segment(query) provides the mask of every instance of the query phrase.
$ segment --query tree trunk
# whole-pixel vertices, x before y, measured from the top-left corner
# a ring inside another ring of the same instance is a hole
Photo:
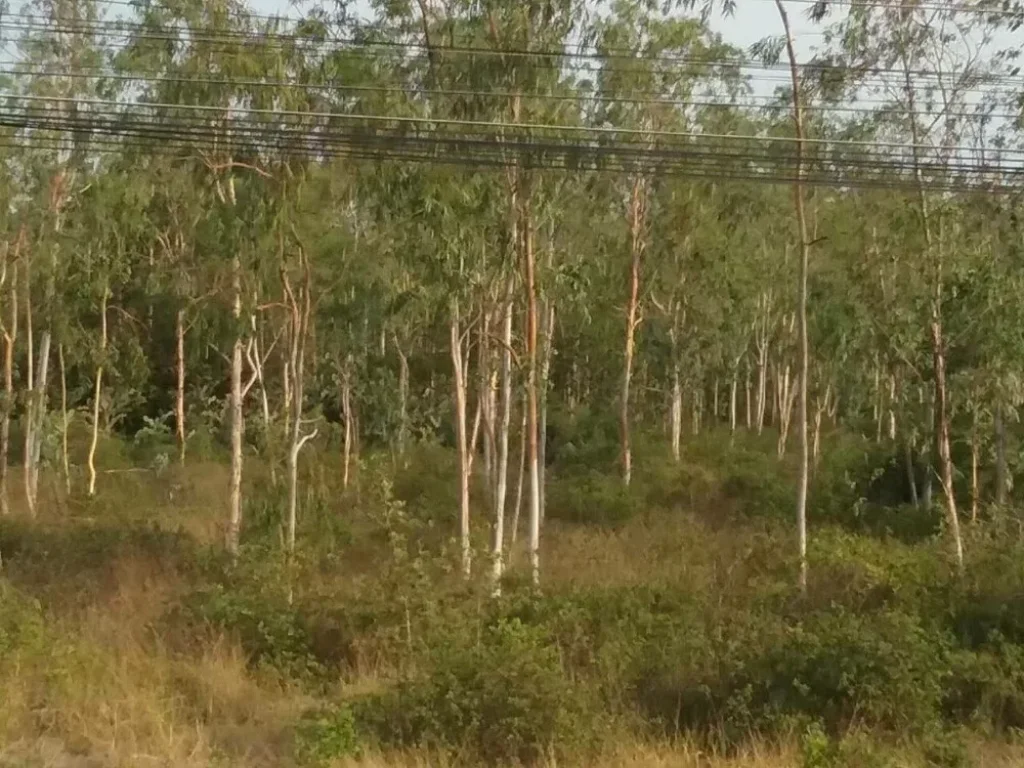
[[[734,371],[730,386],[729,416],[730,422],[730,432],[735,433],[737,426],[737,401],[738,381],[736,372]]]
[[[30,410],[27,416],[25,469],[26,497],[30,513],[33,518],[37,515],[39,462],[42,442],[41,436],[46,414],[46,385],[48,381],[48,371],[51,341],[51,333],[46,329],[41,336],[34,387],[30,394]]]
[[[537,350],[538,330],[537,295],[535,271],[534,235],[528,202],[523,200],[523,221],[519,231],[523,242],[523,267],[527,306],[527,332],[526,336],[527,358],[527,438],[530,487],[529,506],[529,553],[532,584],[539,585],[540,575],[540,483],[538,439],[538,358]]]
[[[500,380],[500,412],[497,439],[497,474],[495,488],[494,509],[495,513],[494,534],[492,547],[494,594],[500,595],[500,583],[503,572],[504,536],[504,522],[507,491],[509,448],[509,434],[511,418],[513,392],[512,387],[512,360],[511,353],[513,317],[513,301],[514,281],[509,277],[502,319],[502,338]]]
[[[458,305],[454,306],[450,326],[450,344],[453,369],[454,396],[457,449],[459,457],[459,504],[461,567],[464,575],[467,579],[471,574],[470,506],[470,454],[469,437],[467,433],[467,398],[464,357],[462,347],[461,329]]]
[[[229,553],[236,556],[239,547],[242,518],[242,488],[244,421],[242,380],[243,358],[244,348],[241,327],[242,297],[241,272],[241,259],[236,253],[232,263],[233,316],[235,321],[236,333],[232,350],[230,392],[231,456],[229,487],[229,511],[226,538],[226,547]]]
[[[10,425],[14,402],[13,364],[18,322],[18,294],[17,261],[12,267],[10,297],[10,320],[2,327],[4,347],[4,399],[2,411],[0,415],[0,517],[10,514],[8,481],[9,463]]]
[[[804,197],[804,131],[800,84],[794,42],[787,13],[781,0],[775,0],[784,27],[793,91],[794,123],[797,141],[796,178],[794,185],[794,202],[800,240],[800,259],[798,305],[798,330],[800,358],[797,424],[800,452],[800,463],[796,510],[800,566],[799,583],[802,591],[807,592],[807,539],[806,516],[809,474],[808,413],[809,345],[807,327],[808,271],[810,246]]]
[[[344,491],[349,488],[353,437],[353,423],[354,415],[351,402],[350,361],[346,360],[345,368],[342,375],[341,390],[341,410],[344,423],[343,434],[343,470],[342,477]]]
[[[65,488],[65,494],[69,497],[71,493],[71,485],[68,442],[69,420],[67,402],[67,380],[63,344],[58,344],[58,356],[61,396],[61,448],[62,470]]]
[[[976,524],[978,515],[980,501],[979,480],[978,476],[979,454],[979,439],[977,427],[977,415],[975,412],[973,421],[971,437],[971,522]]]
[[[89,475],[88,496],[92,498],[95,494],[97,475],[95,464],[95,455],[98,442],[99,421],[100,405],[108,334],[107,329],[107,312],[108,290],[104,285],[101,301],[101,335],[99,355],[101,361],[97,364],[93,398],[93,415],[90,445],[87,459]]]
[[[546,511],[546,462],[549,378],[550,366],[553,352],[554,334],[556,315],[554,303],[550,300],[545,302],[547,306],[544,316],[543,345],[541,355],[541,368],[539,378],[539,409],[538,468],[540,476],[540,518],[542,524],[545,519]]]
[[[1003,405],[1000,399],[996,405],[994,417],[996,478],[996,503],[1000,506],[1005,506],[1010,485],[1007,467],[1007,437]]]
[[[914,448],[912,443],[908,441],[905,445],[905,465],[911,500],[913,505],[918,508],[922,505],[919,497],[917,483],[914,461]]]
[[[288,519],[287,546],[289,554],[294,554],[296,545],[297,521],[298,461],[303,446],[317,435],[317,430],[303,434],[302,427],[304,394],[306,345],[310,330],[312,303],[311,271],[304,251],[300,246],[298,250],[303,279],[297,293],[292,287],[286,267],[282,263],[281,276],[290,313],[288,368],[291,381],[291,415],[289,448],[287,458],[288,480]]]
[[[624,484],[628,486],[631,482],[632,468],[630,413],[630,392],[633,372],[635,349],[635,332],[640,321],[639,308],[640,269],[644,246],[643,230],[645,211],[643,177],[637,176],[633,184],[630,202],[630,226],[631,240],[624,359],[620,406],[620,427],[622,476]]]
[[[396,335],[393,340],[399,359],[399,401],[400,410],[399,417],[398,456],[405,456],[409,430],[408,417],[409,381],[409,366],[407,357],[400,346]]]
[[[176,381],[175,404],[175,431],[179,454],[179,464],[184,468],[186,456],[186,440],[185,386],[186,376],[185,345],[185,310],[182,308],[177,311],[175,332],[176,342]]]

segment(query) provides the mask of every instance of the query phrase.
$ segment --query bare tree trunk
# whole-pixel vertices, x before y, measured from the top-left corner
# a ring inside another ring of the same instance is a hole
[[[749,365],[746,372],[745,393],[746,427],[748,431],[752,429],[753,422],[752,417],[752,400],[751,383]]]
[[[889,384],[889,437],[890,441],[895,441],[897,432],[897,424],[895,407],[896,401],[896,378],[894,374],[891,374]]]
[[[524,392],[521,409],[522,413],[520,432],[519,466],[510,538],[510,545],[514,545],[517,539],[522,506],[524,486],[527,451],[528,417],[528,398]]]
[[[316,429],[309,433],[303,433],[302,426],[306,345],[309,334],[312,308],[311,287],[311,273],[304,249],[300,245],[298,249],[300,264],[303,274],[303,281],[297,293],[293,290],[285,265],[281,267],[282,281],[290,311],[288,368],[292,384],[291,422],[289,426],[289,448],[287,457],[288,481],[288,516],[287,549],[290,554],[294,553],[296,545],[297,521],[298,462],[301,451],[305,444],[317,435]]]
[[[996,405],[994,417],[996,478],[996,503],[1000,506],[1005,506],[1010,485],[1007,467],[1007,439],[1003,404],[1001,398]]]
[[[639,174],[634,180],[630,202],[630,225],[631,241],[624,360],[620,407],[620,430],[622,475],[624,484],[628,486],[631,482],[632,465],[630,414],[630,392],[633,373],[636,329],[640,322],[639,306],[640,268],[645,244],[643,230],[645,210],[643,179]]]
[[[730,424],[730,432],[735,433],[737,426],[737,399],[738,381],[737,374],[734,370],[730,386],[729,414]]]
[[[97,364],[93,398],[93,415],[90,446],[87,459],[89,475],[88,496],[92,498],[95,494],[97,475],[95,464],[95,455],[98,442],[99,418],[103,374],[107,345],[107,312],[108,288],[104,285],[101,301],[101,325],[100,360]]]
[[[541,355],[539,382],[539,413],[538,466],[540,477],[540,519],[542,523],[545,519],[546,511],[546,462],[548,407],[548,397],[550,365],[553,351],[556,314],[554,302],[547,299],[544,315],[543,343]]]
[[[677,463],[681,460],[682,410],[683,408],[681,374],[679,362],[674,359],[672,365],[672,389],[671,412],[671,446],[673,458]]]
[[[974,413],[971,437],[971,522],[976,524],[978,515],[980,501],[979,480],[978,476],[979,454],[979,437],[977,427],[977,412]]]
[[[61,396],[61,448],[62,470],[66,495],[71,496],[71,485],[68,443],[69,420],[67,402],[67,380],[63,344],[58,344],[58,356]]]
[[[461,563],[463,574],[467,579],[471,574],[470,509],[470,452],[469,437],[467,433],[467,396],[465,376],[465,365],[459,311],[457,302],[453,309],[450,325],[450,344],[453,373],[457,449],[459,456],[459,504]]]
[[[15,344],[17,339],[18,317],[18,265],[16,260],[11,269],[10,305],[10,320],[3,325],[2,331],[4,344],[4,399],[2,413],[0,413],[0,517],[10,514],[8,481],[9,463],[10,425],[14,402],[13,365]]]
[[[345,369],[342,376],[341,404],[342,416],[344,422],[343,437],[343,489],[347,490],[349,486],[353,439],[354,435],[353,424],[354,415],[351,402],[350,361],[346,360]]]
[[[243,341],[240,327],[236,332],[232,351],[230,393],[231,455],[229,489],[229,511],[226,538],[226,547],[229,553],[236,555],[239,547],[242,518],[242,487],[244,421],[242,380],[243,358]],[[242,305],[241,260],[237,253],[233,256],[232,267],[233,315],[237,328],[240,324]]]
[[[175,402],[175,430],[179,453],[179,464],[184,468],[186,456],[186,445],[187,439],[186,430],[185,395],[186,367],[185,354],[185,310],[181,307],[176,314],[175,336],[176,340],[176,379]]]
[[[908,441],[905,445],[905,464],[908,482],[912,504],[918,508],[922,505],[918,492],[917,481],[914,463],[914,448],[912,443]]]
[[[409,366],[407,357],[398,342],[397,334],[394,336],[394,343],[399,359],[399,394],[400,404],[398,443],[398,456],[404,456],[409,433],[408,414],[409,384]]]
[[[499,595],[501,590],[500,583],[503,572],[505,505],[506,507],[509,451],[509,433],[511,421],[512,401],[512,362],[511,353],[513,317],[513,302],[514,280],[510,276],[507,286],[502,319],[502,338],[500,380],[500,411],[497,440],[497,474],[495,488],[494,508],[495,512],[494,535],[492,547],[494,594]]]
[[[478,371],[478,411],[481,415],[483,430],[483,463],[485,487],[494,492],[494,469],[496,446],[496,430],[495,423],[496,417],[494,383],[491,368],[490,315],[485,298],[481,313],[482,319],[479,327],[477,347]]]
[[[527,429],[528,457],[530,485],[529,510],[529,547],[531,578],[534,585],[538,585],[540,580],[540,481],[538,439],[538,326],[536,272],[533,225],[531,219],[528,200],[523,201],[523,224],[520,229],[523,245],[523,265],[527,304],[527,332],[526,336],[528,380],[527,385],[528,424]]]
[[[807,328],[808,272],[810,245],[804,199],[804,131],[800,84],[794,42],[788,16],[782,0],[775,0],[785,32],[793,90],[794,123],[797,141],[797,172],[794,187],[794,202],[800,240],[800,264],[798,310],[798,330],[800,359],[797,425],[800,450],[800,464],[796,510],[800,567],[799,583],[802,591],[807,591],[807,535],[806,518],[809,472],[808,429],[808,382],[810,370],[808,333]]]
[[[41,437],[47,411],[46,394],[52,333],[45,329],[41,336],[34,390],[31,397],[31,442],[26,438],[28,451],[25,459],[26,479],[26,495],[31,516],[35,517],[37,513],[38,493],[39,461],[42,443]]]

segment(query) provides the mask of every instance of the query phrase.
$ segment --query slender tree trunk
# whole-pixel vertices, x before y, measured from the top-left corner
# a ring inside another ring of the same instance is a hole
[[[513,323],[513,302],[514,280],[510,277],[508,281],[502,317],[502,337],[500,379],[500,411],[497,440],[497,472],[494,505],[495,514],[494,535],[492,547],[494,595],[500,594],[500,583],[503,571],[505,509],[507,494],[509,443],[513,392],[512,387],[512,364],[511,351]]]
[[[797,172],[794,187],[794,202],[800,240],[800,258],[798,308],[798,331],[800,359],[797,423],[800,452],[800,463],[796,510],[800,566],[799,585],[804,592],[807,587],[807,537],[806,516],[809,474],[808,413],[809,346],[807,327],[808,275],[810,243],[809,239],[804,196],[804,131],[800,84],[794,42],[788,16],[782,0],[775,0],[784,29],[789,60],[793,92],[794,122],[797,141]]]
[[[354,415],[351,402],[350,361],[346,360],[345,369],[342,376],[341,407],[344,424],[343,435],[343,490],[347,490],[349,486],[353,438],[353,423]]]
[[[236,555],[239,547],[242,518],[242,488],[244,421],[242,377],[244,347],[241,329],[242,297],[241,270],[241,260],[239,255],[235,253],[232,263],[233,316],[237,328],[232,350],[230,392],[231,458],[229,489],[229,511],[226,538],[226,547],[229,553]]]
[[[95,457],[98,440],[100,407],[104,369],[104,364],[107,346],[107,312],[108,290],[104,285],[101,301],[101,337],[99,355],[101,360],[97,363],[93,397],[93,413],[90,445],[87,459],[89,475],[88,490],[88,497],[94,497],[96,490],[97,474],[95,464]]]
[[[737,418],[738,376],[734,369],[730,386],[729,414],[730,424],[730,432],[735,433],[737,426]]]
[[[971,437],[971,522],[976,524],[978,515],[980,501],[979,480],[978,476],[979,454],[979,437],[977,427],[977,414],[974,413]]]
[[[1002,400],[998,400],[996,405],[994,417],[995,444],[996,502],[999,506],[1004,506],[1007,502],[1007,493],[1009,489],[1009,474],[1007,468],[1007,439],[1004,412]]]
[[[459,312],[457,303],[454,308],[450,324],[450,342],[453,374],[457,449],[459,456],[459,505],[461,565],[464,576],[468,578],[471,573],[470,510],[470,452],[469,437],[467,433],[467,396],[465,376],[465,369]]]
[[[904,450],[906,472],[912,504],[918,508],[922,505],[919,497],[917,481],[914,462],[914,446],[909,440],[905,445],[905,452]]]
[[[9,465],[10,425],[14,402],[14,389],[13,376],[15,343],[17,339],[18,317],[18,265],[16,260],[11,269],[10,310],[10,319],[3,329],[4,353],[4,399],[2,413],[0,413],[0,517],[10,514],[8,481]]]
[[[408,417],[409,382],[409,366],[407,357],[398,342],[397,334],[394,338],[394,343],[399,359],[399,406],[400,410],[399,417],[398,452],[399,456],[404,456],[406,450],[409,430]]]
[[[478,369],[478,411],[481,415],[483,430],[484,485],[489,491],[494,492],[494,469],[496,446],[496,421],[495,398],[491,365],[490,316],[485,298],[481,313],[483,319],[479,327],[477,347]]]
[[[889,439],[894,442],[896,439],[897,430],[896,409],[896,377],[892,373],[889,378]]]
[[[35,517],[37,513],[39,465],[42,441],[41,437],[46,415],[46,385],[48,381],[48,375],[51,341],[50,330],[44,330],[41,336],[35,379],[35,387],[31,395],[31,439],[26,438],[27,455],[25,459],[26,481],[26,496],[31,516]]]
[[[752,428],[753,423],[752,416],[752,401],[751,382],[749,365],[746,372],[745,393],[746,427],[749,432]]]
[[[184,468],[186,456],[186,440],[185,386],[186,376],[185,345],[185,310],[181,307],[176,314],[176,325],[175,329],[176,345],[176,380],[175,403],[175,430],[179,456],[179,464]]]
[[[289,426],[289,446],[287,458],[288,482],[288,516],[287,547],[289,554],[293,554],[296,546],[297,524],[298,461],[303,446],[317,435],[317,430],[304,434],[302,430],[306,345],[310,329],[312,305],[311,292],[311,274],[304,250],[299,247],[299,260],[303,275],[303,281],[297,292],[293,289],[285,267],[282,263],[281,274],[290,313],[288,365],[292,386],[291,422]]]
[[[547,437],[549,375],[554,343],[554,334],[556,315],[554,302],[547,299],[544,315],[543,345],[541,356],[541,368],[539,378],[539,409],[538,468],[540,476],[540,519],[542,523],[545,519],[546,511],[546,476],[547,468],[546,459]]]
[[[632,470],[631,432],[630,423],[630,392],[633,374],[635,347],[635,333],[640,321],[639,314],[639,295],[641,262],[644,248],[644,236],[643,231],[645,212],[643,181],[642,176],[637,176],[633,184],[630,202],[630,226],[631,238],[630,265],[628,279],[628,291],[624,360],[620,407],[621,462],[623,483],[628,486],[631,482]]]
[[[528,445],[528,396],[524,393],[521,406],[522,415],[520,429],[519,463],[510,539],[510,546],[514,546],[517,540],[524,493],[525,473]]]
[[[63,344],[58,344],[58,356],[61,396],[61,449],[62,471],[65,487],[66,496],[71,496],[71,483],[69,457],[68,442],[69,420],[67,402],[67,380]]]
[[[527,305],[527,332],[526,336],[527,358],[527,403],[528,418],[527,437],[530,486],[529,507],[529,552],[532,584],[540,585],[540,481],[538,439],[538,316],[533,224],[531,219],[528,201],[523,201],[523,222],[520,230],[523,243],[523,266]]]
[[[674,359],[672,365],[672,389],[671,412],[671,446],[673,458],[677,463],[681,460],[682,410],[683,408],[681,374],[679,361]]]

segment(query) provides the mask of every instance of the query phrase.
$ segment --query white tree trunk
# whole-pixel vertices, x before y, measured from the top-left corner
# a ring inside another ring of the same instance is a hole
[[[512,361],[511,354],[513,315],[513,296],[514,283],[510,277],[508,285],[502,319],[502,338],[500,378],[500,412],[497,439],[497,472],[494,505],[495,514],[494,535],[492,547],[494,594],[500,594],[500,583],[503,572],[504,536],[504,522],[507,491],[509,448],[509,434],[511,418],[513,392],[512,387]]]
[[[242,518],[242,489],[244,422],[242,377],[244,346],[240,326],[242,306],[241,265],[240,257],[236,254],[232,260],[233,317],[238,330],[232,347],[230,394],[231,458],[229,486],[229,511],[226,538],[226,548],[232,555],[236,555],[239,547]]]
[[[17,262],[11,267],[10,318],[2,328],[4,347],[4,399],[2,411],[0,415],[0,515],[5,516],[10,513],[8,480],[9,468],[10,424],[14,401],[14,384],[13,380],[14,352],[17,337],[18,315],[18,293]]]
[[[456,304],[453,310],[450,326],[450,344],[453,374],[457,452],[459,457],[459,508],[461,565],[463,574],[467,579],[471,574],[470,505],[470,476],[471,470],[469,437],[467,431],[467,396],[465,376],[465,365],[458,305]]]
[[[179,455],[179,464],[184,467],[186,456],[186,445],[187,439],[186,430],[185,395],[186,369],[185,352],[185,309],[179,309],[176,314],[175,336],[176,340],[176,362],[175,419],[175,431]]]
[[[101,322],[100,361],[97,365],[93,397],[93,407],[91,436],[87,462],[89,471],[88,496],[94,497],[96,490],[97,473],[95,463],[95,457],[98,441],[100,407],[104,369],[104,362],[106,353],[108,336],[107,325],[107,312],[108,290],[104,285],[101,301]]]

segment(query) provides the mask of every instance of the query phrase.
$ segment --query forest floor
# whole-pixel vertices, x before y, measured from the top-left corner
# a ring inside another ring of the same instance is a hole
[[[934,536],[914,543],[833,528],[816,528],[811,595],[792,601],[790,533],[783,518],[742,514],[743,505],[782,495],[775,487],[755,487],[707,456],[670,470],[671,480],[640,476],[630,502],[600,481],[554,476],[543,543],[543,595],[535,597],[525,583],[519,542],[499,610],[492,608],[486,587],[467,587],[453,571],[452,496],[438,463],[443,449],[432,449],[400,478],[366,466],[354,490],[335,490],[335,473],[313,461],[304,478],[306,521],[299,556],[290,565],[279,556],[277,504],[264,466],[250,467],[249,542],[239,562],[227,563],[219,550],[226,468],[214,461],[160,471],[102,474],[97,498],[68,500],[56,480],[35,521],[19,509],[0,523],[0,766],[75,768],[107,766],[442,766],[519,761],[551,765],[778,768],[1024,765],[1024,743],[1016,738],[1024,665],[1008,645],[983,651],[930,643],[923,605],[948,586],[944,539]],[[1020,553],[988,546],[992,532],[969,535],[977,572],[1006,573],[1005,560]],[[488,646],[496,621],[508,632]],[[836,664],[836,681],[815,675]],[[577,519],[589,508],[600,522]]]

